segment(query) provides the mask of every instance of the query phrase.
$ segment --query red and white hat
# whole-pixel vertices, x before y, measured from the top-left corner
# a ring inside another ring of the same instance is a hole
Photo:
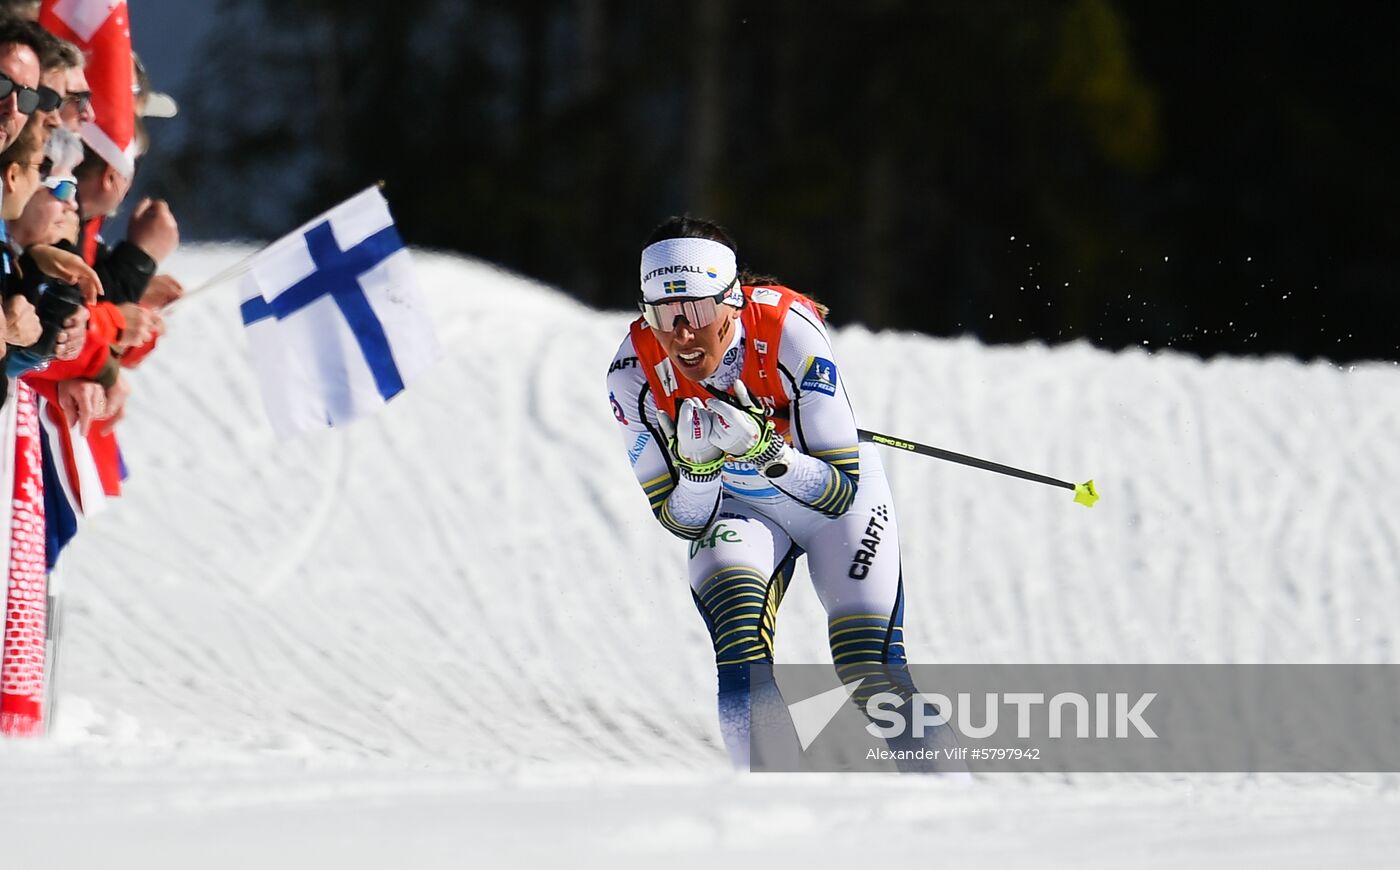
[[[97,121],[84,124],[81,132],[84,141],[111,165],[128,178],[133,175],[138,148],[135,131],[134,75],[128,12],[125,0],[43,0],[38,23],[56,36],[72,42],[82,50],[87,60],[85,72],[92,94],[92,108]]]

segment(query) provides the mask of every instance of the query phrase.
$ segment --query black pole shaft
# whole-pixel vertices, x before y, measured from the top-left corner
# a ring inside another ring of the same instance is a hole
[[[1059,487],[1075,491],[1075,484],[1016,468],[958,453],[858,428],[859,440],[896,448],[923,455],[1026,480]]]

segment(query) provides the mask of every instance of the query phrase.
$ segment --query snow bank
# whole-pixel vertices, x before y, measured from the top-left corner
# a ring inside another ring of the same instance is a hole
[[[466,259],[419,255],[448,356],[436,373],[373,420],[288,443],[276,442],[263,417],[230,287],[189,300],[173,317],[162,349],[140,372],[122,440],[131,477],[125,499],[90,525],[64,559],[69,588],[56,734],[43,744],[0,746],[0,777],[22,799],[0,809],[0,832],[24,830],[33,855],[122,866],[248,866],[256,855],[270,866],[442,866],[566,857],[576,866],[612,866],[619,857],[684,865],[698,853],[837,860],[899,843],[937,857],[1043,867],[1095,860],[1129,866],[1261,863],[1299,867],[1330,853],[1381,864],[1395,851],[1393,781],[1312,777],[1265,783],[1232,778],[1007,780],[970,790],[880,776],[737,778],[727,773],[713,723],[710,647],[684,581],[683,548],[658,527],[633,481],[601,386],[629,315],[592,311],[541,285]],[[838,331],[835,344],[863,426],[1071,479],[1095,478],[1104,500],[1087,512],[1068,493],[904,454],[886,456],[903,533],[911,661],[1393,662],[1400,539],[1400,371],[1382,364],[1343,369],[1283,360],[1203,362],[1171,354],[1103,353],[1087,346],[999,348],[851,328]],[[800,574],[778,624],[779,660],[826,660],[822,612]],[[218,246],[181,252],[171,269],[192,287],[247,251]]]

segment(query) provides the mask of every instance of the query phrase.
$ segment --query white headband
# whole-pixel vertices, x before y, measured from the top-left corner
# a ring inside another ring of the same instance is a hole
[[[711,297],[730,289],[737,277],[737,265],[734,251],[721,243],[705,239],[683,238],[662,240],[645,248],[641,256],[641,292],[644,301],[654,303],[677,297]]]

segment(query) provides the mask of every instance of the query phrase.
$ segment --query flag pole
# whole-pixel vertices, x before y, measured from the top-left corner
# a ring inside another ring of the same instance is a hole
[[[270,243],[248,255],[186,293],[178,299],[172,301],[161,309],[163,313],[172,309],[177,303],[203,293],[212,288],[239,276],[247,269],[250,262],[257,256],[271,247]]]

